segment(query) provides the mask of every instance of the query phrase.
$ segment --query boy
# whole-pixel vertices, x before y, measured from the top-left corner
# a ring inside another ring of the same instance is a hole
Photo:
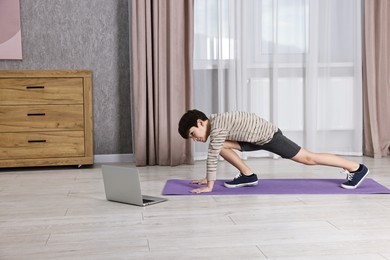
[[[284,136],[282,132],[278,127],[253,113],[243,112],[228,112],[220,114],[212,114],[209,119],[203,112],[196,110],[190,110],[184,114],[179,122],[179,126],[178,130],[181,136],[186,139],[191,138],[193,141],[204,142],[210,137],[210,141],[207,160],[207,174],[206,178],[191,183],[205,185],[199,188],[190,191],[194,193],[212,192],[216,176],[217,164],[219,155],[239,170],[240,174],[231,181],[225,182],[224,186],[228,188],[232,188],[258,185],[258,180],[257,175],[249,168],[233,150],[245,151],[266,150],[288,159],[308,165],[325,165],[343,168],[347,173],[347,181],[340,186],[348,190],[357,188],[369,172],[368,168],[362,164],[347,160],[332,154],[322,153],[313,153],[302,148],[295,143]]]

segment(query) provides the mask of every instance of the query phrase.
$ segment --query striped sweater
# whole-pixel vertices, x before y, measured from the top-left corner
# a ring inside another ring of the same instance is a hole
[[[270,141],[278,129],[274,124],[252,113],[244,112],[227,112],[220,114],[212,114],[209,118],[211,127],[210,132],[210,141],[208,150],[207,165],[207,180],[216,180],[216,174],[219,154],[224,144],[225,140],[249,142],[261,145]]]

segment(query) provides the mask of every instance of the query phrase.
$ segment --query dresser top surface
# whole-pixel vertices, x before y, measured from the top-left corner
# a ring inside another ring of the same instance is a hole
[[[92,75],[92,71],[88,70],[0,70],[0,78],[19,77],[89,77]]]

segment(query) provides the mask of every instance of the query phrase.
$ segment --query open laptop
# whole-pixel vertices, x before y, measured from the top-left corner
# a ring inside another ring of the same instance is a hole
[[[112,201],[130,204],[140,206],[147,206],[168,200],[165,198],[142,195],[139,177],[138,169],[134,167],[117,166],[109,165],[102,165],[102,172],[105,191],[107,200]]]

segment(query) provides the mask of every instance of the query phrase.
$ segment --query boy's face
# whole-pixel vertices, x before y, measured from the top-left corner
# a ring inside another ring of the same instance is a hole
[[[199,119],[197,122],[197,127],[194,126],[190,128],[189,133],[189,139],[190,137],[193,141],[202,142],[206,142],[208,137],[207,130],[207,126],[206,122]]]

